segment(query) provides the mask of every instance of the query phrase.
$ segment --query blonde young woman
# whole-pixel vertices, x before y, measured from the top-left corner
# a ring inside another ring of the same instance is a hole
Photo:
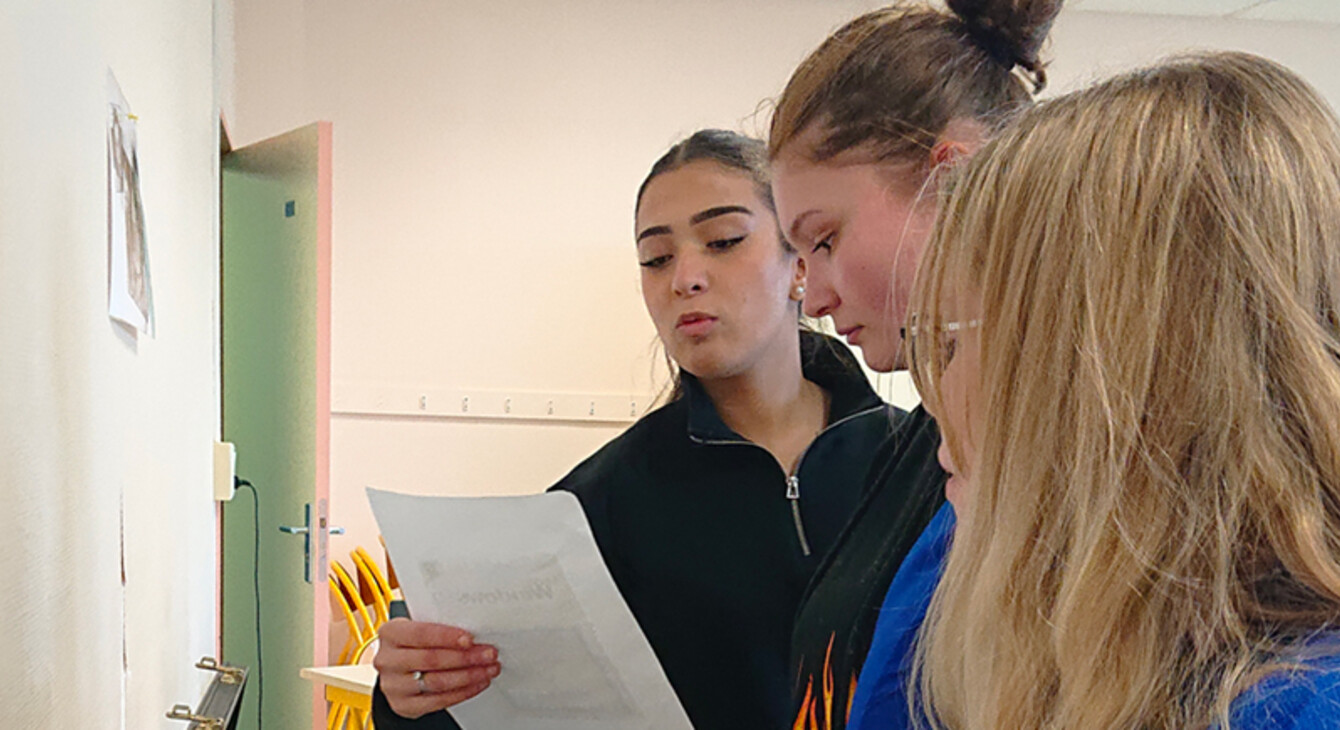
[[[1340,126],[1334,113],[1304,81],[1273,62],[1241,54],[1212,54],[1176,60],[1040,105],[970,162],[944,212],[913,297],[912,369],[950,445],[943,452],[959,524],[919,642],[912,685],[934,728],[1340,728],[1340,354]]]

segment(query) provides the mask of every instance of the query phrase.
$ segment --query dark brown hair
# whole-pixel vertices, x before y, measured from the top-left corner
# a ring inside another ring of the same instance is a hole
[[[775,214],[775,205],[773,200],[768,172],[767,148],[760,140],[733,132],[719,129],[703,129],[675,144],[655,162],[637,192],[635,208],[639,207],[646,189],[653,179],[661,175],[678,169],[692,162],[706,160],[743,173],[753,181],[760,200]]]
[[[859,16],[831,35],[794,72],[776,106],[769,135],[769,155],[774,159],[787,144],[818,123],[824,134],[807,153],[815,161],[824,161],[853,148],[866,147],[876,161],[907,161],[928,152],[951,121],[970,118],[993,128],[1010,112],[1028,103],[1046,84],[1045,64],[1040,59],[1041,48],[1063,0],[947,0],[948,13],[922,3],[899,3]],[[1028,88],[1016,67],[1032,78],[1032,89]]]

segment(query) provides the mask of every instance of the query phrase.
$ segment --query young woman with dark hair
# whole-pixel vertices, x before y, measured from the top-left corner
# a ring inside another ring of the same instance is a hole
[[[799,329],[800,301],[804,294],[804,266],[778,233],[762,143],[728,132],[710,130],[696,133],[660,158],[638,192],[634,232],[645,304],[669,356],[678,367],[680,384],[672,401],[649,414],[580,465],[554,487],[578,495],[610,572],[664,668],[694,727],[703,730],[788,727],[791,701],[790,640],[796,606],[811,575],[859,500],[872,455],[899,416],[876,396],[852,355],[839,342]],[[445,710],[506,679],[506,659],[459,628],[398,620],[385,624],[376,661],[381,683],[374,699],[374,719],[378,729],[454,727]]]

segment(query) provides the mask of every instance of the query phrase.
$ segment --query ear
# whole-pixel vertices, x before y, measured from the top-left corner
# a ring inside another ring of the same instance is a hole
[[[934,191],[938,189],[942,174],[951,171],[954,167],[968,159],[973,151],[966,143],[950,138],[942,138],[931,149],[926,159],[927,169],[925,174],[926,186],[925,190]]]
[[[799,301],[803,300],[804,292],[804,287],[806,282],[807,266],[805,259],[799,256],[793,256],[793,275],[790,290],[790,298],[795,301]]]
[[[932,172],[947,167],[952,167],[966,160],[984,144],[987,136],[986,131],[982,124],[974,120],[961,118],[951,120],[940,134],[930,152],[928,161]]]
[[[933,169],[949,166],[951,167],[966,159],[970,152],[964,143],[953,140],[940,140],[932,149],[930,153],[930,161]]]

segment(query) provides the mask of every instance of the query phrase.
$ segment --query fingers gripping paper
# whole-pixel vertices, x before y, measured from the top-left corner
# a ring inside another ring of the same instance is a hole
[[[692,729],[652,650],[605,568],[577,497],[564,491],[524,497],[458,498],[409,496],[368,488],[368,496],[414,620],[456,625],[472,632],[478,642],[497,645],[503,670],[488,691],[452,709],[453,716],[467,730],[501,728],[512,730]]]

